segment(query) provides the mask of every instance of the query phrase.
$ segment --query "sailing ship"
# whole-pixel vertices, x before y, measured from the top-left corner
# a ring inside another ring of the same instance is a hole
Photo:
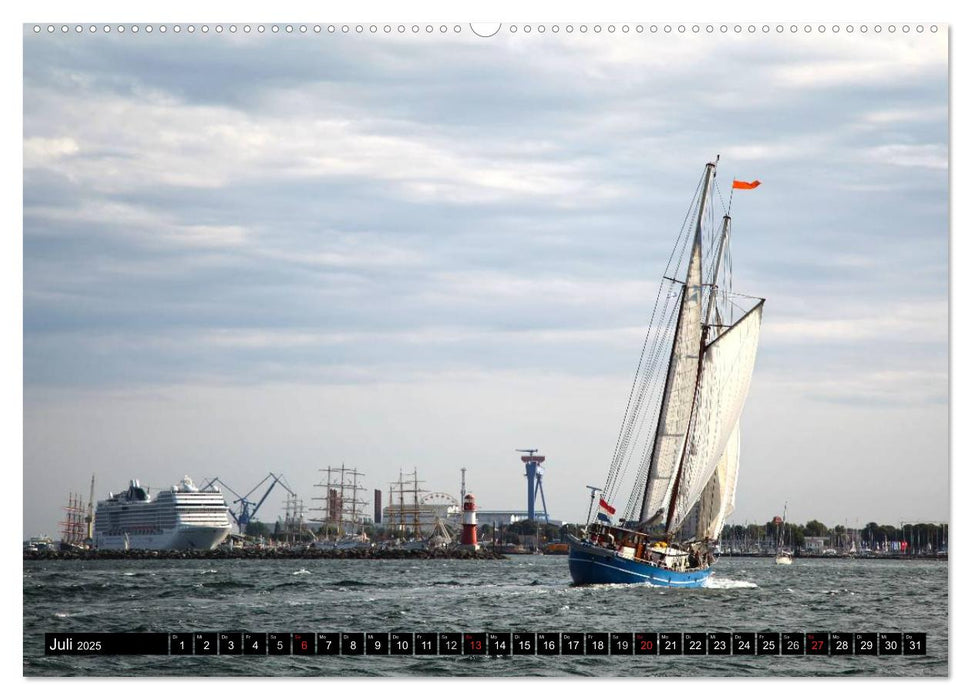
[[[363,508],[368,503],[357,495],[365,488],[358,483],[364,474],[355,469],[349,468],[342,463],[340,468],[327,467],[318,471],[327,471],[327,478],[316,485],[325,489],[325,497],[315,497],[314,500],[324,501],[325,506],[311,509],[323,512],[321,531],[322,538],[316,539],[312,544],[313,548],[327,550],[346,550],[369,549],[373,546],[363,527]]]
[[[596,521],[587,523],[582,539],[570,536],[569,567],[574,584],[637,583],[676,587],[700,587],[709,578],[716,554],[715,546],[726,518],[733,510],[739,459],[739,423],[755,363],[764,299],[733,294],[729,245],[731,200],[735,189],[752,189],[761,183],[734,181],[727,209],[718,228],[710,202],[717,191],[716,161],[706,165],[662,280],[603,492]],[[622,518],[610,502],[626,493],[628,501]]]
[[[777,545],[776,550],[775,563],[779,565],[791,565],[793,561],[791,552],[785,549],[785,540],[784,536],[787,511],[787,502],[784,507],[784,513],[779,523],[776,523],[777,527]]]

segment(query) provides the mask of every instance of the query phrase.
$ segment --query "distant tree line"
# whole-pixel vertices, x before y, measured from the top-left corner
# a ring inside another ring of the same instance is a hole
[[[511,524],[495,526],[489,523],[480,524],[478,530],[479,541],[497,541],[498,543],[515,545],[524,544],[528,541],[548,542],[559,541],[564,541],[567,533],[580,537],[582,526],[575,524],[552,525],[544,521],[528,520],[523,520]]]
[[[900,526],[888,525],[878,525],[875,521],[858,530],[850,530],[841,524],[830,527],[815,519],[804,524],[767,522],[763,525],[752,524],[726,526],[722,532],[721,541],[758,543],[779,541],[780,529],[784,529],[783,540],[790,546],[803,547],[807,537],[824,538],[833,548],[847,547],[852,543],[870,549],[885,548],[893,543],[907,543],[911,547],[937,550],[947,546],[947,525],[935,523],[904,524]]]
[[[898,526],[869,522],[861,529],[851,530],[842,525],[829,526],[814,518],[803,524],[769,521],[764,524],[728,525],[723,529],[720,540],[724,543],[772,546],[780,539],[780,530],[784,530],[782,539],[788,547],[804,548],[807,537],[822,538],[833,548],[848,548],[852,542],[859,548],[886,549],[894,543],[908,543],[908,548],[939,550],[946,547],[948,537],[947,524],[929,523],[905,524]],[[495,527],[490,523],[479,523],[478,534],[480,541],[496,541],[506,544],[523,544],[531,539],[545,542],[566,540],[566,534],[581,536],[583,528],[580,524],[551,525],[542,521],[523,520],[512,524]],[[255,520],[247,524],[246,534],[255,537],[272,537],[280,535],[277,529]],[[375,540],[393,536],[388,530],[367,523],[362,529],[370,537]],[[317,532],[318,537],[336,536],[336,524],[322,525]],[[407,537],[415,535],[410,530],[395,535]]]
[[[532,537],[540,542],[563,541],[567,532],[580,537],[583,527],[576,524],[553,525],[542,521],[523,520],[507,525],[494,526],[490,523],[479,523],[477,530],[479,541],[489,541],[496,540],[501,543],[522,544]],[[407,539],[418,536],[412,527],[406,527],[402,531],[387,524],[377,526],[373,523],[367,523],[351,529],[355,532],[362,531],[374,542],[397,537]],[[251,537],[277,538],[282,535],[280,521],[273,527],[258,520],[252,520],[246,525],[245,534]],[[312,530],[321,539],[334,538],[339,534],[338,526],[334,523],[325,523]],[[431,527],[426,525],[422,529],[421,535],[427,537],[430,533]],[[457,528],[453,525],[448,525],[454,536],[458,535]]]

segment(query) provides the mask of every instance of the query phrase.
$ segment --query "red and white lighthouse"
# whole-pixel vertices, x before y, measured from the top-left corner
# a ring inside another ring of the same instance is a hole
[[[464,496],[463,505],[463,512],[461,542],[462,546],[474,549],[478,549],[476,527],[476,508],[474,495],[470,493]]]

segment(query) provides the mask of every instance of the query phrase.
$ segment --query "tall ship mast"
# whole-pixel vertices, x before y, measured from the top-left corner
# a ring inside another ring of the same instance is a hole
[[[584,539],[571,538],[569,564],[574,583],[649,583],[655,585],[689,587],[702,586],[711,573],[715,546],[726,518],[733,510],[740,451],[739,423],[754,368],[764,299],[733,294],[730,257],[731,205],[734,189],[753,189],[761,183],[734,181],[725,213],[716,225],[711,201],[716,193],[716,158],[705,170],[665,271],[594,522],[587,524]],[[611,502],[626,497],[624,512]]]
[[[87,531],[85,520],[86,511],[83,506],[80,494],[71,493],[68,500],[68,504],[65,508],[66,513],[65,520],[61,522],[61,547],[74,548],[81,547],[85,542]]]
[[[400,469],[398,480],[389,484],[390,497],[387,512],[388,522],[396,537],[403,540],[407,539],[411,541],[424,542],[425,533],[422,528],[434,529],[434,525],[427,522],[431,510],[424,505],[428,492],[420,486],[424,481],[418,479],[417,466],[408,476]],[[442,494],[430,494],[434,496]]]
[[[355,469],[349,468],[343,464],[338,468],[328,466],[319,470],[327,475],[315,486],[324,489],[324,496],[312,499],[322,501],[324,505],[311,509],[324,514],[318,521],[322,523],[323,537],[315,544],[322,548],[329,548],[334,546],[349,547],[369,542],[362,528],[368,502],[360,497],[360,493],[366,490],[362,483],[364,474]]]

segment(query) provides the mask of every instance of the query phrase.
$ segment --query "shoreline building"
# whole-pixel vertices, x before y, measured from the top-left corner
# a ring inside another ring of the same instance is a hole
[[[525,510],[497,510],[477,509],[477,517],[479,525],[487,525],[506,526],[519,522],[529,520],[529,513]],[[552,526],[559,527],[563,525],[563,521],[554,519],[548,517],[545,511],[539,511],[534,513],[534,521],[545,525],[547,522]]]

